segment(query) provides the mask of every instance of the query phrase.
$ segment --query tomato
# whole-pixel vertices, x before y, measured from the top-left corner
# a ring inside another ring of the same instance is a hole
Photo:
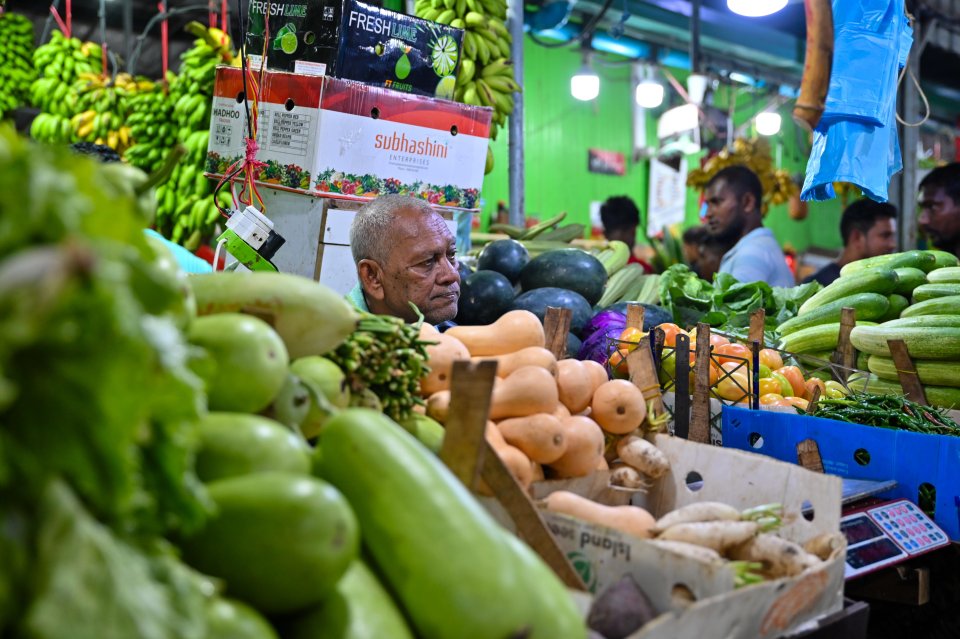
[[[725,376],[721,377],[716,384],[715,394],[724,399],[734,401],[740,401],[749,396],[750,385],[748,376],[744,373],[739,371],[732,371],[725,368],[722,372]]]
[[[640,342],[645,335],[641,330],[635,327],[626,327],[619,336],[619,341],[624,342],[629,342],[631,345],[627,347],[628,352],[632,352]]]
[[[804,410],[808,409],[809,401],[801,397],[791,397],[789,398],[785,398],[789,405],[800,408]]]
[[[789,381],[793,391],[792,395],[802,395],[805,390],[805,383],[803,375],[800,369],[795,366],[785,366],[774,370],[774,372],[782,375]]]
[[[838,399],[844,397],[848,394],[847,390],[839,382],[832,380],[825,382],[825,389],[827,397],[834,399]]]
[[[772,370],[767,366],[763,364],[760,364],[759,369],[759,378],[768,378],[772,375]]]
[[[759,353],[760,364],[769,367],[772,371],[783,367],[782,357],[778,351],[771,349],[762,349]]]
[[[812,399],[815,388],[819,388],[821,398],[826,395],[826,389],[823,381],[814,377],[812,377],[805,382],[805,391],[803,397],[808,401]]]
[[[729,339],[721,335],[710,333],[710,345],[716,348],[720,346],[725,345],[730,343]]]
[[[665,336],[664,341],[664,345],[673,348],[676,344],[676,335],[683,332],[681,328],[675,324],[671,323],[664,323],[656,327],[663,330]]]
[[[777,393],[768,393],[760,395],[759,402],[762,405],[776,405],[784,399],[783,396]]]
[[[609,357],[608,362],[609,367],[615,377],[625,377],[629,375],[627,360],[628,351],[625,347],[620,347]]]
[[[781,392],[780,382],[773,378],[760,378],[759,383],[759,392],[761,396],[769,394],[775,394],[779,395]]]
[[[743,345],[734,343],[728,343],[715,348],[714,352],[716,360],[722,364],[728,362],[734,362],[738,364],[749,364],[752,360],[752,354],[749,348]]]
[[[788,379],[783,375],[777,372],[772,374],[772,378],[778,382],[780,386],[780,394],[787,398],[794,395],[792,385]]]

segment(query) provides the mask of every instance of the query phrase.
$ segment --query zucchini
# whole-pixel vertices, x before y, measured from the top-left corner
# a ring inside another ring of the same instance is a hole
[[[960,295],[952,295],[954,296],[939,297],[920,302],[911,306],[904,311],[901,316],[902,318],[912,317],[938,315],[960,316]]]
[[[393,593],[410,620],[415,636],[436,639],[485,639],[524,636],[531,639],[586,638],[585,624],[565,586],[530,548],[504,530],[436,456],[382,413],[367,409],[346,409],[326,422],[320,440],[317,468],[320,474],[345,494],[358,519],[366,550],[385,586]]]
[[[904,296],[897,294],[892,294],[888,297],[889,307],[886,313],[876,321],[881,323],[899,318],[902,314],[904,310],[908,308],[910,304],[909,300]]]
[[[779,348],[790,353],[800,354],[817,353],[836,349],[839,339],[840,322],[812,326],[790,334],[781,338]],[[873,322],[857,322],[857,326],[878,326]]]
[[[883,323],[881,326],[892,329],[897,328],[960,328],[960,316],[954,315],[942,315],[927,315],[908,317],[902,317],[898,319]]]
[[[918,287],[913,291],[912,301],[914,304],[936,298],[950,296],[960,295],[960,283],[941,283],[937,284],[926,284]]]
[[[908,297],[909,297],[914,289],[928,282],[927,274],[923,271],[919,269],[911,267],[896,268],[895,271],[898,276],[898,282],[893,292]]]
[[[952,362],[916,360],[914,364],[920,380],[923,384],[956,387],[960,387],[960,362]],[[892,359],[875,355],[870,355],[868,361],[868,369],[882,379],[894,381],[899,381],[897,369]]]
[[[935,260],[934,270],[950,267],[954,267],[960,265],[960,259],[952,253],[939,250],[927,250],[926,252],[934,256]]]
[[[918,359],[954,359],[960,357],[960,318],[957,318],[958,325],[949,327],[909,326],[890,327],[890,323],[877,326],[856,326],[851,333],[851,342],[858,350],[874,355],[890,357],[887,339],[903,339],[911,356]]]
[[[933,406],[949,409],[960,407],[960,388],[931,385],[924,385],[924,390],[927,401]],[[876,394],[882,394],[905,395],[899,383],[881,379],[872,374],[866,384],[862,381],[855,383],[853,379],[848,379],[848,387],[854,391],[864,391]]]
[[[802,316],[830,302],[860,293],[876,293],[886,296],[893,292],[898,282],[897,273],[892,269],[876,268],[854,274],[848,277],[841,277],[809,298],[799,309],[798,315]]]
[[[955,267],[947,267],[938,269],[930,273],[927,278],[928,282],[937,284],[942,283],[960,283],[960,266]]]
[[[785,322],[777,329],[782,337],[813,326],[840,321],[843,307],[853,307],[856,311],[856,318],[864,320],[874,320],[879,318],[887,312],[890,305],[886,296],[875,293],[861,293],[839,299],[819,307],[803,315],[799,315]]]
[[[937,258],[928,252],[919,250],[913,250],[904,252],[873,257],[851,262],[842,267],[840,272],[841,278],[849,276],[854,274],[879,268],[884,269],[894,269],[908,267],[917,268],[927,273],[936,267]]]

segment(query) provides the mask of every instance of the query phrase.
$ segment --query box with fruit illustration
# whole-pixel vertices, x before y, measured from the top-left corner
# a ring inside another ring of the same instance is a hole
[[[336,60],[339,43],[344,0],[255,0],[249,2],[249,21],[246,36],[246,46],[251,68],[259,69],[265,53],[267,69],[323,75],[329,72]]]
[[[482,184],[492,110],[421,96],[416,96],[335,78],[266,71],[260,93],[256,147],[248,145],[241,70],[222,66],[218,71],[214,93],[206,171],[212,177],[225,175],[249,154],[254,163],[257,181],[264,186],[322,197],[360,201],[386,194],[405,194],[425,200],[435,206],[476,211]]]

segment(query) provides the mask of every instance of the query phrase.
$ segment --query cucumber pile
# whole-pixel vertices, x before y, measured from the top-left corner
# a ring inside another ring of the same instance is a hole
[[[836,349],[842,308],[851,307],[856,311],[857,325],[851,333],[851,343],[863,356],[871,374],[866,383],[869,390],[880,393],[902,392],[887,341],[901,338],[906,344],[931,403],[949,408],[960,406],[960,268],[957,257],[949,253],[933,250],[914,250],[861,260],[847,264],[841,270],[841,276],[802,305],[797,316],[778,327],[782,349],[796,354],[812,354]]]

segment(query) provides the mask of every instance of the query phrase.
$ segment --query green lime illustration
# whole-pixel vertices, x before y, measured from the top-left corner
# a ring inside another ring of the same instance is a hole
[[[375,54],[378,56],[382,56],[384,52],[385,48],[383,44],[382,43],[378,43],[375,47]]]
[[[431,58],[432,66],[436,74],[442,77],[451,74],[457,66],[459,51],[455,40],[450,35],[442,35],[431,43]]]
[[[456,77],[452,75],[442,77],[435,90],[435,97],[442,99],[452,100],[454,96],[456,85]]]
[[[398,79],[403,80],[407,78],[411,70],[411,63],[405,52],[399,59],[396,64],[395,70],[395,74]]]
[[[305,44],[310,45],[314,43],[316,39],[316,35],[313,31],[309,31],[304,34],[303,39]]]
[[[295,33],[286,33],[280,38],[281,50],[285,53],[292,54],[297,50],[298,42],[297,37]]]

